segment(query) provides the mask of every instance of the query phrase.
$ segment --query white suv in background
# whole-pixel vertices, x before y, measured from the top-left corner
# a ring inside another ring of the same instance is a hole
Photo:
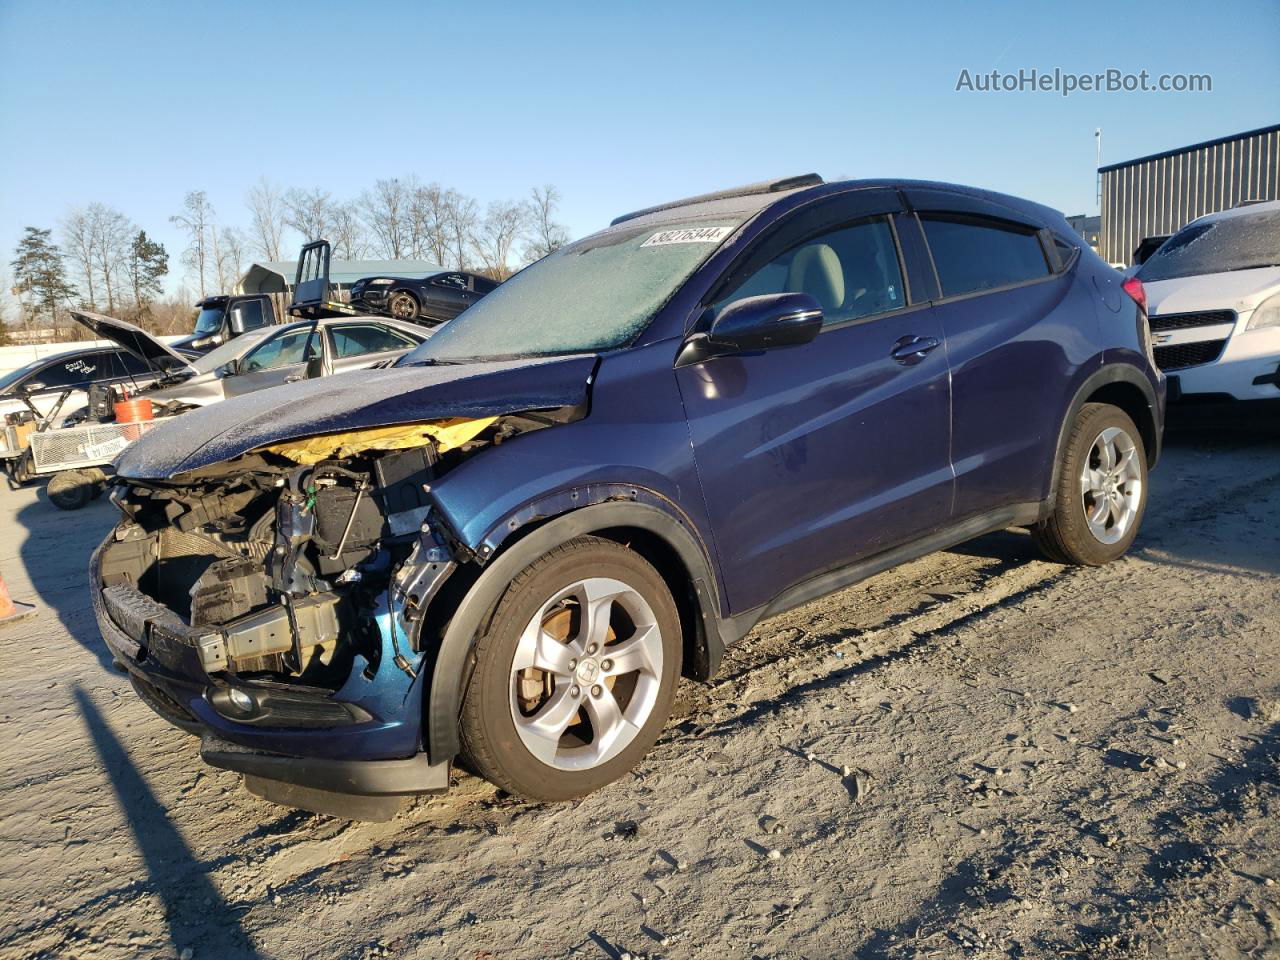
[[[1196,219],[1169,238],[1137,271],[1146,299],[1156,363],[1168,376],[1170,401],[1257,401],[1256,410],[1273,407],[1280,419],[1280,200],[1246,205]]]

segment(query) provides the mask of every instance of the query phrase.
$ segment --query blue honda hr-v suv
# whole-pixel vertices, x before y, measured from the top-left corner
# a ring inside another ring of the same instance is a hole
[[[1141,287],[1105,265],[1052,209],[1006,195],[927,181],[824,182],[812,174],[720,192],[632,213],[524,269],[392,368],[313,380],[230,400],[159,426],[122,454],[114,498],[124,517],[93,557],[93,600],[105,640],[141,695],[161,716],[201,737],[206,762],[244,773],[249,790],[281,803],[364,818],[389,817],[401,795],[447,788],[453,760],[517,795],[551,801],[580,795],[620,777],[650,749],[668,717],[678,677],[710,678],[727,648],[763,619],[928,552],[1001,528],[1023,524],[1053,561],[1099,565],[1123,555],[1137,534],[1161,440],[1165,385],[1152,360]]]

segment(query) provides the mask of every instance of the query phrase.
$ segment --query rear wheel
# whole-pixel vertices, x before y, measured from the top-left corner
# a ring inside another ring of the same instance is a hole
[[[1132,420],[1121,409],[1105,404],[1086,404],[1078,414],[1067,444],[1052,515],[1032,529],[1034,540],[1048,558],[1058,562],[1082,565],[1101,565],[1122,556],[1133,544],[1145,510],[1147,495],[1147,464],[1140,434]]]
[[[59,508],[65,510],[77,510],[88,504],[95,495],[96,479],[86,471],[70,470],[57,473],[50,480],[46,488],[46,493],[50,501]]]
[[[419,312],[419,304],[417,300],[411,293],[402,290],[393,292],[387,302],[388,313],[395,319],[412,321],[417,319]]]
[[[461,722],[463,760],[474,772],[514,794],[537,800],[562,800],[586,794],[622,776],[648,752],[668,718],[680,671],[682,647],[679,617],[666,583],[642,557],[612,541],[582,536],[542,556],[516,577],[498,604],[475,650],[476,665],[465,694]]]

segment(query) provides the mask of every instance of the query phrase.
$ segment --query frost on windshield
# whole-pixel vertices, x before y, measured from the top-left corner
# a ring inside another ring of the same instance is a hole
[[[738,224],[738,220],[710,219],[643,226],[627,224],[592,236],[560,249],[502,284],[407,357],[404,364],[433,359],[544,355],[605,349],[630,343],[644,328],[656,312]]]
[[[1262,210],[1201,222],[1193,222],[1165,242],[1140,270],[1139,275],[1145,282],[1280,265],[1280,210]]]

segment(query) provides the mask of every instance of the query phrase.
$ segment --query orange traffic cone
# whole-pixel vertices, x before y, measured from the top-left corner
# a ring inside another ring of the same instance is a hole
[[[2,577],[0,577],[0,626],[29,615],[36,610],[35,605],[12,600],[5,585]]]

